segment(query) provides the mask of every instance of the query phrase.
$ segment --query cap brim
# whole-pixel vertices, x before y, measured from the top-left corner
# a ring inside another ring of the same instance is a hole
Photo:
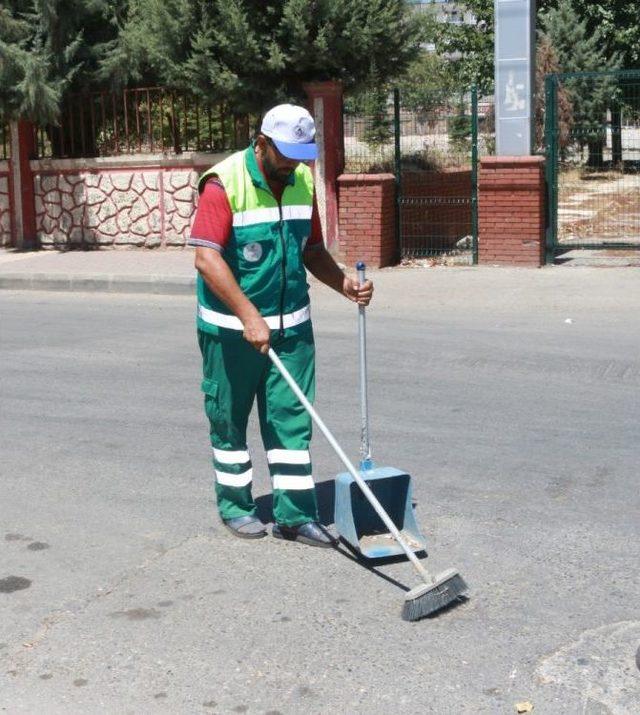
[[[300,161],[306,161],[315,160],[317,157],[317,146],[314,142],[304,143],[287,143],[279,140],[271,139],[280,153],[284,156],[289,159]]]

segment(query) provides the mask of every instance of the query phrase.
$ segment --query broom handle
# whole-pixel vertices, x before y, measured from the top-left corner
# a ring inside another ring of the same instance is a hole
[[[358,323],[359,335],[360,392],[361,404],[361,432],[360,455],[360,469],[365,471],[372,468],[372,464],[369,431],[369,419],[367,385],[366,325],[365,306],[359,304],[359,319]],[[356,265],[358,280],[360,287],[366,282],[365,271],[366,267],[364,262],[360,261]]]
[[[332,447],[360,488],[369,502],[403,550],[424,582],[430,585],[436,582],[421,563],[402,537],[399,531],[378,500],[346,455],[329,430],[272,348],[269,348],[268,355],[300,401],[329,442]]]

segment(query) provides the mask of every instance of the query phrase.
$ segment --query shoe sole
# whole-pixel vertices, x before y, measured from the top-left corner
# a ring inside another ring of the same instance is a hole
[[[224,527],[231,533],[238,538],[245,539],[253,540],[263,538],[267,536],[267,532],[266,530],[256,533],[251,533],[241,532],[237,530],[222,522]]]
[[[337,542],[333,541],[329,542],[322,542],[310,539],[306,537],[293,535],[289,536],[282,535],[282,532],[272,532],[272,536],[277,539],[292,542],[300,543],[311,546],[322,548],[331,548],[335,547]]]

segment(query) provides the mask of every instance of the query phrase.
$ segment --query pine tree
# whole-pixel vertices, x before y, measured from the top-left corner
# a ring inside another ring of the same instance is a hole
[[[466,111],[468,107],[464,100],[464,97],[459,97],[456,107],[455,115],[449,119],[448,130],[450,145],[454,153],[462,155],[466,154],[471,148],[472,118]]]
[[[560,0],[557,7],[550,9],[541,15],[543,31],[557,54],[559,67],[562,72],[596,72],[617,66],[617,58],[607,58],[604,52],[602,39],[598,31],[588,34],[586,20],[577,19],[571,0]],[[605,114],[615,94],[615,82],[610,79],[586,76],[569,79],[564,83],[573,107],[574,137],[577,133],[579,144],[588,146],[589,154],[588,163],[589,167],[599,167],[603,164],[604,128]]]
[[[572,5],[578,19],[585,22],[588,36],[597,33],[602,51],[607,58],[617,57],[621,68],[626,69],[640,68],[640,7],[637,0],[601,0],[597,2],[590,0],[573,0]],[[560,0],[538,0],[537,7],[541,16],[551,9],[557,9]]]
[[[44,121],[53,121],[57,118],[62,87],[65,78],[56,77],[53,71],[51,53],[46,44],[41,23],[33,24],[34,15],[19,11],[21,4],[15,0],[9,0],[8,5],[0,9],[0,61],[0,113],[7,119],[22,117]]]
[[[0,111],[6,118],[23,117],[44,124],[54,124],[59,116],[62,99],[65,94],[95,86],[99,59],[106,45],[116,34],[115,16],[126,0],[30,0],[29,4],[23,0],[5,0],[0,16]]]
[[[612,2],[594,2],[590,0],[574,0],[574,7],[579,17],[585,21],[588,34],[598,33],[604,53],[607,58],[617,57],[620,69],[640,69],[640,7],[637,0],[616,0]],[[617,80],[617,93],[610,107],[612,130],[612,164],[621,166],[622,158],[622,113],[634,113],[637,109],[637,79],[620,77]],[[557,7],[557,0],[541,0],[540,4],[544,7]]]
[[[206,0],[131,0],[130,12],[119,39],[110,50],[103,66],[106,75],[119,74],[123,83],[143,77],[176,87],[193,89],[210,99],[231,99],[237,110],[259,112],[277,100],[304,98],[303,83],[317,80],[342,80],[347,89],[368,80],[372,64],[378,67],[383,79],[399,74],[419,50],[418,22],[401,0]],[[158,30],[158,19],[165,11],[172,16],[170,38]],[[185,3],[192,14],[186,19]]]
[[[364,141],[374,150],[378,150],[390,140],[393,135],[393,121],[390,109],[390,101],[391,89],[382,79],[381,74],[376,66],[372,65],[367,82],[363,87],[362,98],[360,109],[367,122],[363,134]]]

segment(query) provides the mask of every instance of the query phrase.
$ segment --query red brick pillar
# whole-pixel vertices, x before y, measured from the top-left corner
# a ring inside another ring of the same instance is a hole
[[[344,169],[344,139],[342,109],[342,84],[336,81],[306,83],[304,87],[309,99],[310,110],[316,123],[316,142],[318,146],[318,159],[315,164],[316,197],[326,246],[331,249],[338,240],[338,213],[336,180]]]
[[[30,165],[30,159],[35,157],[35,140],[34,127],[29,121],[19,120],[10,123],[11,143],[11,188],[12,204],[11,208],[13,220],[15,248],[26,249],[35,247],[37,243],[34,185],[33,176]]]
[[[370,175],[358,174],[351,175],[347,174],[338,177],[339,197],[340,250],[340,255],[349,268],[362,259],[369,267],[380,267],[392,264],[396,261],[395,212],[395,177],[391,174]]]
[[[481,158],[479,182],[479,263],[533,266],[543,266],[545,258],[545,209],[544,158],[537,156],[490,156]]]

